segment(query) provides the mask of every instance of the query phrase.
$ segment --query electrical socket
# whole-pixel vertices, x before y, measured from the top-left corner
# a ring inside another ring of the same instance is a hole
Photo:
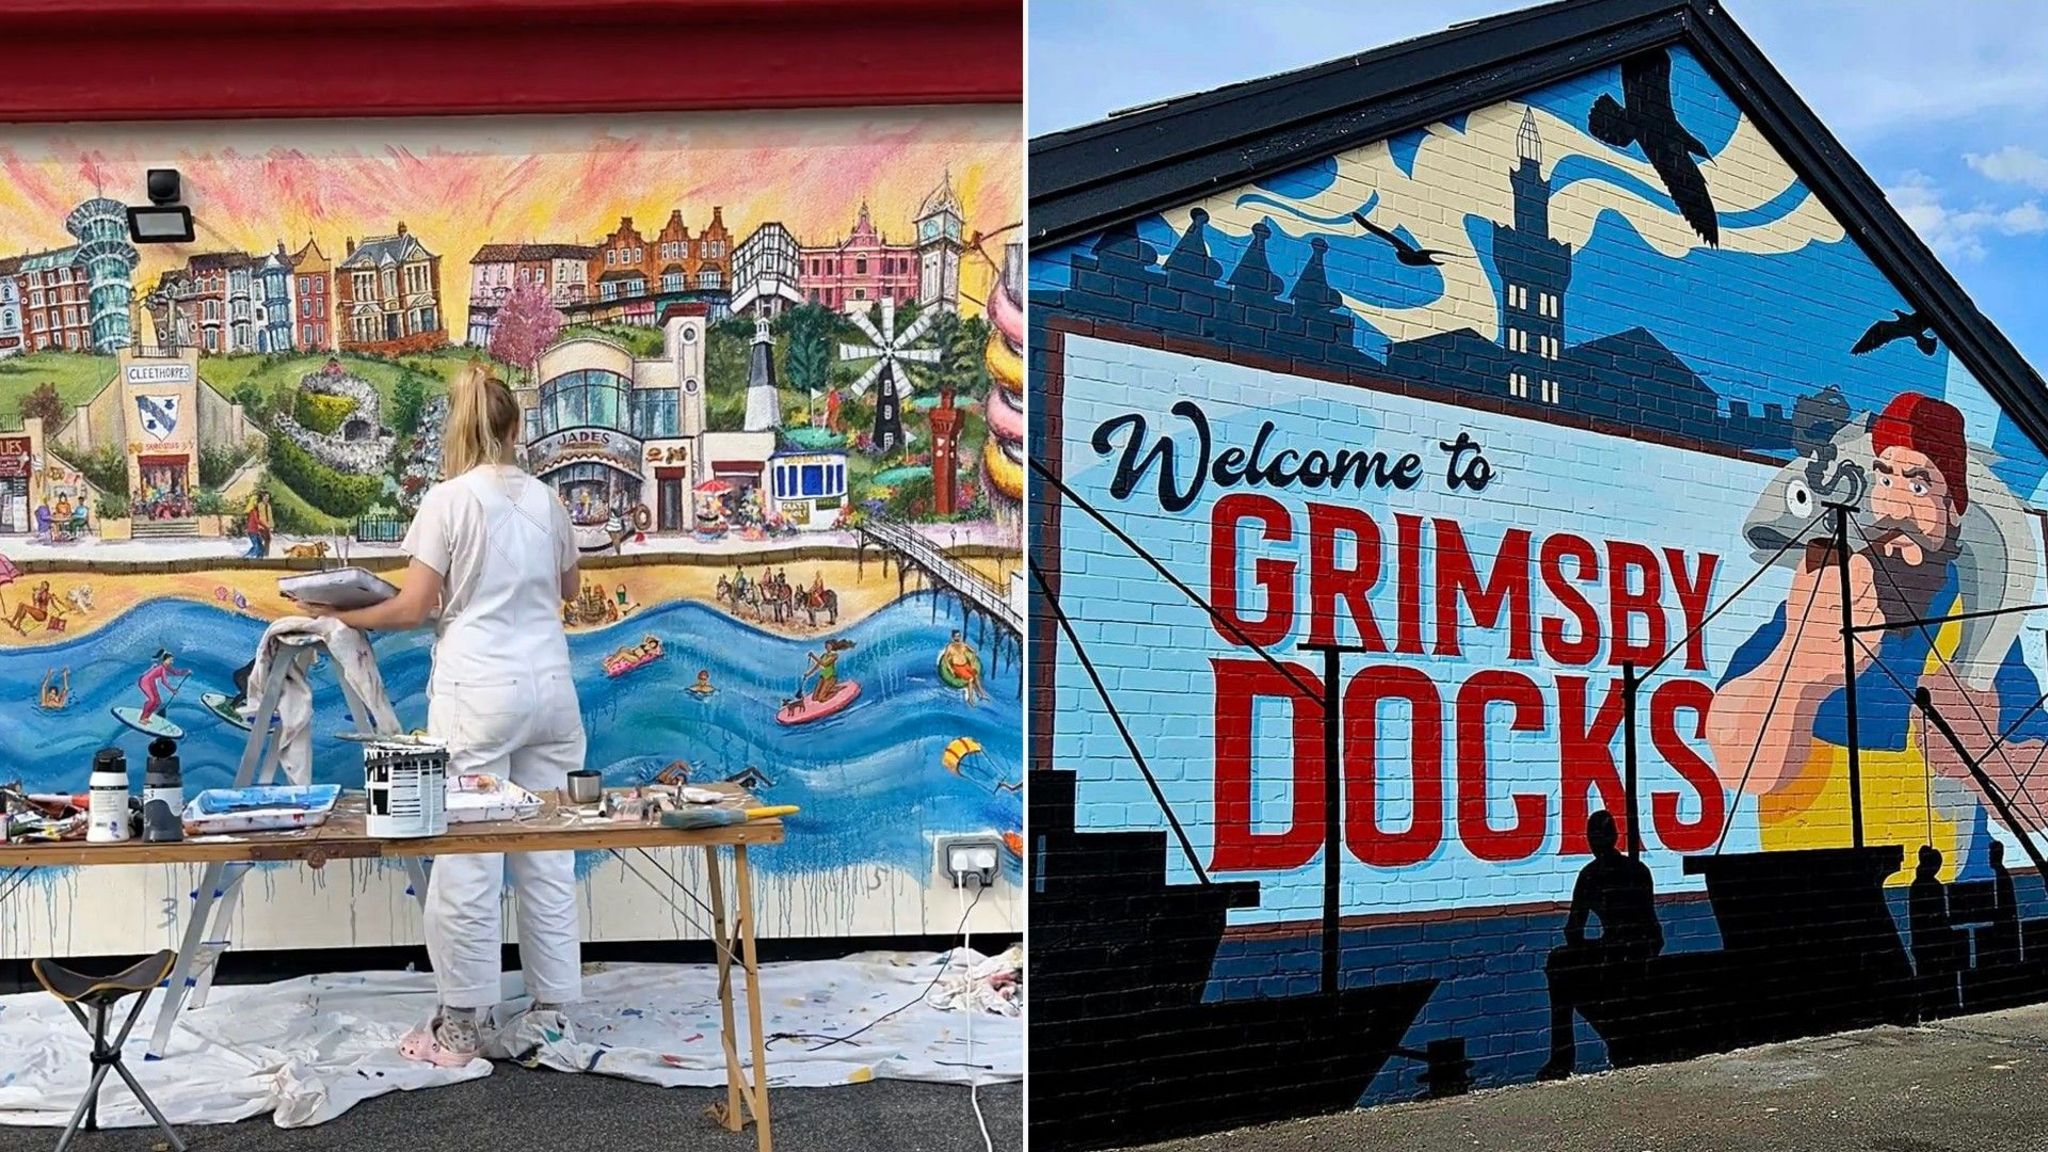
[[[992,833],[943,834],[935,839],[935,868],[956,887],[960,887],[962,874],[973,877],[983,889],[991,887],[995,881],[1003,848],[1000,837]]]

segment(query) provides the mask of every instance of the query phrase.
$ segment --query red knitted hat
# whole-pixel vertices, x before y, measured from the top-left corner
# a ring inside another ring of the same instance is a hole
[[[1880,454],[1892,447],[1906,447],[1926,455],[1941,473],[1957,512],[1966,511],[1968,499],[1966,474],[1969,450],[1964,432],[1964,418],[1958,409],[1944,401],[1908,391],[1896,397],[1877,418],[1872,429],[1874,453]]]

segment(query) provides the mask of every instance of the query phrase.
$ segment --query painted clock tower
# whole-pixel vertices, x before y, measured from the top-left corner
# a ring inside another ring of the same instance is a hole
[[[915,219],[919,282],[917,301],[921,307],[935,305],[949,312],[958,312],[960,263],[965,249],[961,208],[951,186],[949,171],[942,179],[941,185],[925,198]]]

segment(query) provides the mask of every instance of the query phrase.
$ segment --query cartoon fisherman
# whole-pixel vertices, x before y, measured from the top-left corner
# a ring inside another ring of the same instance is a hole
[[[2008,769],[2033,763],[2048,738],[2048,720],[2033,706],[2040,690],[2015,641],[1967,660],[1932,617],[2013,606],[1965,602],[1958,561],[1970,550],[2011,556],[2010,541],[1992,538],[2035,530],[2023,521],[2007,525],[2002,508],[2016,504],[1987,471],[1973,473],[1962,412],[1942,400],[1906,392],[1887,405],[1870,426],[1869,497],[1852,519],[1847,618],[1857,628],[1889,624],[1856,650],[1857,732],[1848,732],[1842,629],[1842,557],[1811,553],[1796,566],[1784,606],[1733,654],[1705,726],[1723,784],[1755,794],[1761,842],[1766,849],[1837,847],[1848,806],[1847,747],[1858,741],[1867,838],[1875,844],[1931,845],[1972,875],[1989,869],[1987,813],[1975,798],[1967,767],[1946,740],[1917,724],[1909,690],[1925,686],[1939,710],[2009,795],[2028,797],[2028,781]],[[2007,725],[2018,725],[2002,745],[2008,755],[1984,755]],[[1982,692],[1965,687],[1965,678],[1991,680]],[[2030,790],[2035,799],[2048,788],[2046,773]]]

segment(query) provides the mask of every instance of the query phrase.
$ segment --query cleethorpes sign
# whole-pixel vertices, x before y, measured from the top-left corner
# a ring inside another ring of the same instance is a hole
[[[1644,755],[1663,764],[1640,798],[1646,841],[1683,854],[1712,848],[1726,819],[1726,797],[1701,744],[1714,694],[1705,624],[1722,555],[1716,550],[1594,529],[1604,519],[1588,513],[1583,527],[1520,527],[1498,495],[1516,481],[1488,451],[1485,431],[1415,420],[1406,439],[1375,430],[1371,448],[1341,444],[1342,423],[1274,420],[1230,405],[1243,436],[1230,436],[1202,402],[1188,398],[1161,413],[1113,412],[1086,425],[1087,448],[1130,526],[1201,515],[1206,521],[1206,598],[1217,613],[1205,676],[1213,696],[1212,867],[1215,872],[1288,872],[1312,861],[1326,842],[1321,666],[1292,656],[1297,641],[1359,643],[1368,653],[1343,686],[1346,749],[1342,841],[1355,860],[1380,869],[1413,867],[1456,843],[1477,863],[1525,861],[1546,851],[1585,854],[1584,828],[1591,809],[1625,813],[1619,750],[1622,664],[1648,665],[1683,641],[1638,705]],[[1274,757],[1270,737],[1255,737],[1255,716],[1279,714],[1293,754]],[[1289,664],[1292,678],[1245,649],[1249,642]],[[1291,766],[1291,780],[1274,781],[1279,759]],[[1412,815],[1390,816],[1388,795]],[[1456,421],[1460,410],[1436,407],[1435,415]]]

